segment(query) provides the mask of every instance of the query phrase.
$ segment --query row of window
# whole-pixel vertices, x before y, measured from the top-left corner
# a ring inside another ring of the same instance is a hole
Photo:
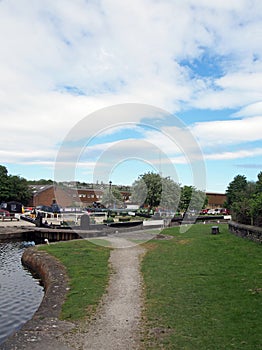
[[[78,197],[81,198],[90,198],[95,199],[93,198],[102,199],[103,196],[102,195],[98,195],[90,194],[92,195],[88,194],[89,195],[83,194],[79,194]],[[76,198],[77,196],[77,194],[73,194],[73,197]]]

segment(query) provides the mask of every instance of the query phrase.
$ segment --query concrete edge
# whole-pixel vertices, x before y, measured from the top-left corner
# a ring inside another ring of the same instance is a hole
[[[58,318],[67,293],[69,289],[68,278],[65,268],[58,260],[44,251],[40,251],[35,247],[25,249],[22,258],[23,264],[39,275],[44,285],[45,293],[42,301],[38,309],[32,318],[22,326],[22,328],[9,337],[4,343],[0,345],[0,350],[16,350],[21,349],[32,350],[36,349],[41,350],[57,349],[58,350],[69,350],[69,347],[62,343],[63,334],[67,333],[75,327],[75,324],[66,321],[62,321]]]

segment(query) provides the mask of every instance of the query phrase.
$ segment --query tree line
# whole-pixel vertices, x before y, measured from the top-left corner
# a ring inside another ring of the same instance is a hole
[[[147,206],[150,210],[160,206],[166,209],[181,211],[192,211],[199,212],[207,203],[207,198],[204,191],[199,190],[192,186],[181,186],[168,177],[163,177],[155,173],[150,172],[139,176],[137,180],[133,183],[131,196],[132,202]],[[232,219],[240,223],[249,225],[262,226],[262,170],[257,176],[257,181],[248,181],[245,175],[237,175],[229,184],[226,191],[226,200],[225,207],[229,209],[232,215]],[[9,175],[5,166],[0,165],[0,202],[18,201],[25,205],[27,205],[32,197],[32,191],[29,185],[36,184],[53,184],[52,180],[43,180],[29,181],[22,177],[15,175]],[[121,196],[120,192],[116,187],[112,187],[111,191],[105,191],[103,201],[105,205],[113,203],[117,205],[121,202]]]
[[[149,172],[139,176],[132,186],[132,191],[131,200],[136,203],[146,205],[150,209],[160,206],[165,209],[176,210],[180,212],[185,212],[185,211],[198,213],[207,203],[207,198],[205,192],[197,189],[193,186],[183,186],[183,187],[174,181],[169,177],[163,177],[158,174],[151,172]]]
[[[32,197],[32,192],[30,188],[26,179],[16,175],[9,175],[7,170],[5,166],[0,165],[0,203],[4,202],[17,201],[25,205],[27,205],[30,200]]]
[[[257,181],[248,181],[245,175],[237,175],[229,184],[226,191],[226,206],[231,212],[232,218],[233,220],[243,224],[250,225],[258,226],[262,227],[262,171],[257,176]]]

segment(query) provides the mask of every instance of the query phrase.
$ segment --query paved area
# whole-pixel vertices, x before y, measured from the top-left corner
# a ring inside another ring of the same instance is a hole
[[[6,220],[2,221],[0,218],[0,228],[5,227],[20,227],[29,226],[34,227],[35,225],[29,222],[21,220],[17,221],[18,220]]]

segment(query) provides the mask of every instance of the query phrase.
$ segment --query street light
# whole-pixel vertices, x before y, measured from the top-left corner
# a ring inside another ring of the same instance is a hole
[[[112,191],[112,182],[110,179],[109,184],[109,206],[111,206],[111,202],[112,198],[111,199]]]

